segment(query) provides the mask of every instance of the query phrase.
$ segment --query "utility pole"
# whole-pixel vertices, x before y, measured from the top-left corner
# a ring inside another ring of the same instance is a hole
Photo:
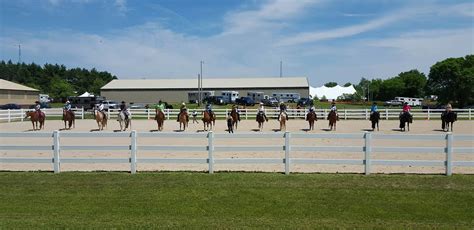
[[[203,72],[202,74],[203,70],[203,65],[204,61],[201,60],[200,63],[200,82],[199,97],[199,101],[198,105],[200,106],[203,99],[202,96],[202,90],[203,86],[202,84]]]
[[[200,79],[200,74],[196,74],[198,75],[198,84],[197,88],[198,96],[198,100],[197,102],[199,107],[201,99],[200,92],[200,82],[201,84]]]
[[[18,47],[19,48],[18,53],[18,63],[21,63],[21,44],[19,44]]]
[[[280,78],[282,78],[282,61],[280,61]]]

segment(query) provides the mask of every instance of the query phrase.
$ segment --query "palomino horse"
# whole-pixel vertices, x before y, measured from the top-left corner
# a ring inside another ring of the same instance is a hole
[[[120,111],[118,115],[118,121],[120,125],[120,130],[122,131],[126,131],[126,129],[130,127],[131,130],[131,115],[127,116],[125,115],[124,111]]]
[[[283,130],[286,131],[286,127],[287,115],[285,112],[281,112],[279,115],[280,129],[281,132]]]
[[[336,129],[336,123],[338,119],[338,117],[335,111],[330,111],[329,116],[328,114],[329,126],[331,131],[333,130],[333,126],[335,131]]]
[[[157,121],[157,127],[158,125],[157,129],[158,131],[162,131],[163,129],[164,122],[165,118],[165,115],[161,110],[157,109],[155,110],[156,114],[154,119]]]
[[[449,112],[443,112],[441,115],[442,127],[443,131],[449,131],[450,126],[451,127],[451,131],[453,131],[453,124],[457,119],[457,113],[451,111]]]
[[[265,118],[263,112],[259,112],[257,115],[256,119],[258,123],[259,131],[261,132],[263,130],[263,126],[265,121]]]
[[[65,129],[71,129],[71,127],[72,125],[74,129],[75,127],[75,115],[73,111],[71,111],[63,110],[63,114],[64,126]],[[68,127],[67,128],[66,123],[68,123]]]
[[[235,131],[237,128],[239,120],[240,122],[239,116],[239,112],[238,114],[237,109],[233,108],[230,113],[230,115],[232,118],[232,127],[236,126],[235,127]]]
[[[370,120],[372,124],[372,131],[376,130],[375,129],[375,127],[377,127],[377,131],[379,131],[379,127],[380,113],[376,111],[374,112],[370,115]]]
[[[408,124],[412,123],[413,119],[409,112],[404,112],[399,115],[400,124],[399,126],[401,131],[406,131],[405,124],[406,124],[408,128],[408,132],[410,130],[409,126],[411,126]]]
[[[206,130],[208,129],[212,130],[213,124],[215,124],[215,118],[213,117],[211,117],[211,115],[208,111],[204,111],[203,113],[203,117],[202,119],[204,127],[204,131],[208,131]]]
[[[183,111],[179,116],[178,120],[180,125],[180,129],[178,130],[182,130],[184,131],[188,125],[188,115],[187,111]]]
[[[103,130],[107,125],[107,117],[104,112],[101,112],[97,110],[95,110],[94,113],[96,121],[98,125],[99,131]]]
[[[316,120],[317,122],[317,116],[315,112],[314,111],[310,111],[307,115],[306,119],[309,123],[309,130],[314,130],[314,124]]]
[[[41,113],[40,117],[39,114],[35,111],[27,111],[26,114],[25,119],[29,117],[31,121],[33,126],[33,130],[37,130],[44,129],[45,115],[43,112],[39,112]],[[38,124],[39,122],[39,126]]]

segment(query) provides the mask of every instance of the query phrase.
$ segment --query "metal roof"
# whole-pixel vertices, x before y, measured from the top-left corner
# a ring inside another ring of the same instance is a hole
[[[16,83],[2,79],[0,79],[0,89],[5,90],[11,90],[28,91],[39,91],[39,90],[32,88]]]
[[[205,78],[202,80],[203,88],[212,89],[221,89],[244,88],[293,88],[309,87],[308,79],[305,77],[264,78],[263,78]],[[197,78],[193,79],[141,79],[113,80],[101,88],[106,90],[117,89],[181,89],[185,88],[186,89],[197,88]]]

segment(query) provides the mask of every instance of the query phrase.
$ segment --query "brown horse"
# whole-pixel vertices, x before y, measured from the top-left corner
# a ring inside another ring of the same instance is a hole
[[[310,111],[307,115],[306,119],[309,123],[309,130],[314,130],[314,124],[316,120],[317,122],[317,116],[315,112],[314,111]]]
[[[40,112],[40,116],[36,111],[27,111],[26,114],[25,119],[29,117],[32,123],[34,132],[36,130],[44,129],[45,115],[43,112]],[[39,126],[38,124],[39,122]]]
[[[179,116],[178,121],[179,119],[180,129],[178,130],[182,130],[184,131],[188,125],[188,115],[187,111],[183,111]]]
[[[71,129],[71,127],[72,125],[74,129],[75,127],[75,115],[73,111],[71,111],[63,110],[64,129]],[[68,123],[68,127],[67,128],[66,123]]]
[[[211,117],[211,115],[208,111],[204,111],[203,113],[203,117],[202,119],[204,127],[204,131],[208,131],[206,130],[208,129],[212,130],[213,124],[215,124],[215,118],[213,117]]]
[[[263,129],[263,125],[265,121],[265,118],[262,112],[259,112],[257,115],[256,119],[258,123],[259,131],[261,132]]]
[[[280,131],[284,130],[285,131],[286,131],[286,127],[287,115],[285,112],[281,112],[279,116],[280,127]]]
[[[237,113],[237,109],[233,108],[230,113],[230,115],[232,118],[232,127],[236,126],[235,127],[235,131],[237,128],[239,120],[240,122],[240,117],[238,111]]]
[[[338,117],[335,111],[331,111],[328,116],[330,130],[332,131],[334,126],[334,130],[336,130],[336,123],[339,118]]]
[[[95,110],[95,118],[99,128],[99,131],[104,129],[107,125],[107,117],[104,113],[97,110]]]
[[[157,121],[157,126],[158,126],[157,130],[160,131],[164,130],[163,129],[164,122],[165,118],[165,115],[161,110],[157,109],[155,110],[156,114],[154,119]]]

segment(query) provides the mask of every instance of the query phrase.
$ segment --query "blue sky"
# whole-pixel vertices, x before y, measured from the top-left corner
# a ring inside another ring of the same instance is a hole
[[[326,82],[335,81],[341,84],[348,82],[357,83],[361,77],[372,78],[387,78],[412,69],[419,69],[427,74],[431,65],[446,58],[463,56],[474,53],[474,5],[473,1],[381,0],[167,0],[161,1],[129,0],[0,0],[0,59],[18,61],[18,44],[22,45],[22,61],[27,62],[64,64],[68,67],[95,68],[108,71],[122,79],[131,78],[186,78],[195,77],[199,71],[199,61],[204,60],[204,77],[242,77],[279,76],[279,61],[283,60],[283,76],[308,76],[311,85],[318,86]]]

